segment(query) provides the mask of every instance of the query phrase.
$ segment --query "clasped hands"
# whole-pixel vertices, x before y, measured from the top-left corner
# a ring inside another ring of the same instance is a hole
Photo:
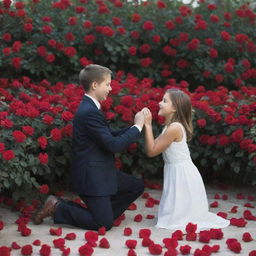
[[[150,110],[146,107],[144,107],[141,111],[137,112],[134,118],[134,124],[139,125],[141,127],[143,127],[145,125],[151,125],[152,121],[152,115]]]

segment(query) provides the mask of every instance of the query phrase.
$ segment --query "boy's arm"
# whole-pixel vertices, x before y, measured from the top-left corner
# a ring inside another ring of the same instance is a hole
[[[109,128],[106,124],[103,115],[101,115],[101,113],[97,111],[97,112],[93,111],[86,115],[85,126],[90,136],[95,142],[96,143],[103,147],[107,150],[112,152],[113,153],[121,152],[131,144],[137,141],[137,140],[140,136],[141,133],[137,127],[134,127],[124,128],[127,129],[118,135],[114,137]]]

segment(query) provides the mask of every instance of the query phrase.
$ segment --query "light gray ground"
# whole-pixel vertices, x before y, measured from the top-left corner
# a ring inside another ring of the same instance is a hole
[[[99,236],[99,240],[103,237],[107,238],[110,244],[110,248],[106,249],[95,247],[93,255],[100,256],[124,256],[128,254],[128,249],[125,244],[126,239],[132,239],[137,240],[137,245],[135,250],[138,256],[144,256],[151,255],[146,247],[142,247],[141,243],[142,239],[139,236],[139,230],[146,228],[151,229],[151,239],[156,243],[163,245],[162,238],[170,238],[173,231],[155,228],[156,219],[145,219],[148,214],[157,216],[158,204],[151,208],[145,208],[146,199],[140,198],[136,201],[137,210],[132,211],[128,209],[125,213],[126,218],[122,222],[120,226],[114,227],[103,236]],[[0,220],[4,221],[5,225],[4,229],[0,232],[0,246],[11,246],[12,242],[16,242],[21,246],[32,243],[35,239],[41,239],[41,244],[47,244],[51,246],[51,255],[62,255],[61,251],[53,246],[53,240],[59,238],[64,238],[66,234],[73,232],[77,235],[76,239],[71,241],[66,240],[65,245],[71,249],[70,255],[79,255],[78,248],[86,243],[84,238],[85,230],[69,226],[63,226],[62,235],[58,237],[50,235],[49,230],[52,227],[57,227],[50,218],[46,219],[44,223],[38,226],[29,223],[28,227],[32,229],[31,235],[27,237],[22,237],[19,231],[17,233],[17,225],[15,221],[18,217],[18,213],[2,207],[0,210]],[[250,210],[255,217],[256,215],[256,208],[247,208],[242,205],[249,202],[256,207],[256,201],[248,201],[246,196],[251,195],[255,197],[255,192],[252,188],[248,189],[234,189],[222,190],[212,187],[206,187],[209,204],[215,201],[218,201],[219,205],[218,208],[210,208],[210,211],[216,213],[220,211],[228,213],[228,219],[233,217],[238,218],[242,217],[244,210]],[[209,245],[220,244],[220,251],[215,255],[227,256],[236,254],[230,251],[227,247],[225,242],[229,238],[235,238],[242,244],[242,251],[239,255],[249,255],[249,251],[256,250],[256,221],[248,221],[247,226],[242,228],[231,226],[223,229],[224,237],[222,240],[211,240]],[[201,248],[205,245],[199,241],[189,242],[185,240],[179,242],[177,249],[182,245],[189,244],[192,248],[190,255],[193,255],[196,248]],[[161,195],[161,191],[157,190],[146,189],[150,196],[156,199],[160,199]],[[254,240],[250,242],[246,243],[242,241],[242,234],[249,231]],[[215,193],[224,194],[228,194],[228,200],[216,200],[214,198]],[[131,236],[124,236],[123,231],[125,227],[130,227],[133,232]],[[144,219],[139,223],[134,221],[134,216],[141,213]],[[39,255],[40,246],[33,246],[33,255]],[[234,206],[238,206],[238,211],[236,214],[228,212]],[[235,199],[238,193],[245,195],[245,199],[241,200]],[[20,250],[12,250],[11,255],[21,255]],[[164,247],[161,256],[168,250]]]

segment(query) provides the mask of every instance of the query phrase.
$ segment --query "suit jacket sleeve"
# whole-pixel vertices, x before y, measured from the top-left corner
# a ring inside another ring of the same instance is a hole
[[[96,143],[103,147],[107,150],[112,152],[113,153],[121,152],[131,144],[135,142],[140,136],[140,134],[139,130],[135,127],[133,127],[118,135],[119,136],[114,136],[112,135],[110,130],[106,123],[106,122],[102,114],[98,111],[92,111],[86,115],[85,126],[90,136],[95,142]]]
[[[110,128],[109,128],[112,135],[114,136],[118,136],[122,134],[127,131],[127,130],[131,128],[131,126],[127,127],[122,129],[114,130]]]

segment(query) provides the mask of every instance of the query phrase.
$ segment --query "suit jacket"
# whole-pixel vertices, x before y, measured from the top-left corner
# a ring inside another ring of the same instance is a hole
[[[130,127],[115,131],[110,128],[102,112],[89,97],[84,96],[79,106],[74,118],[73,123],[72,151],[71,174],[71,190],[82,195],[102,196],[115,194],[117,190],[116,171],[114,153],[120,152],[133,143],[140,137],[140,132],[137,127]]]

